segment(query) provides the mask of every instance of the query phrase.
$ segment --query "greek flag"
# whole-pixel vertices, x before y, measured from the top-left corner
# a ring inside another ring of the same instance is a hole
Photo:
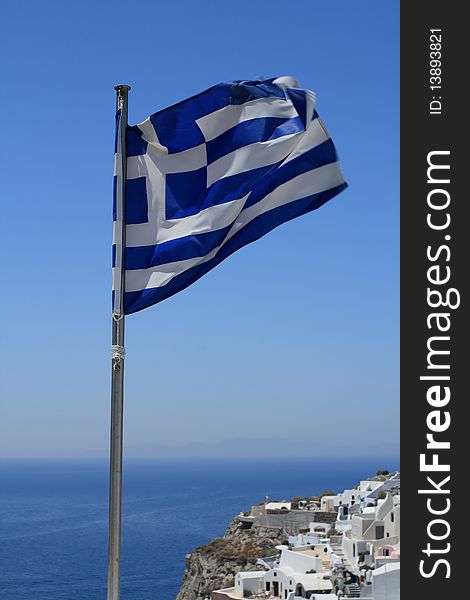
[[[186,288],[238,249],[256,240],[282,223],[320,207],[346,187],[337,159],[335,148],[315,109],[315,95],[310,91],[301,89],[294,78],[282,77],[277,79],[225,82],[152,115],[141,124],[127,128],[127,168],[125,222],[125,281],[124,314],[131,314],[163,300]],[[114,289],[118,289],[120,277],[119,265],[114,264]],[[114,257],[119,230],[115,224]],[[120,176],[118,167],[115,171],[115,190]]]

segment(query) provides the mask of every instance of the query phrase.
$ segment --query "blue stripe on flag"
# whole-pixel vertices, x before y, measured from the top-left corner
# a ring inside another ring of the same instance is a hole
[[[118,139],[118,135],[119,125],[121,114],[121,110],[117,110],[115,117],[115,124],[114,147],[114,154],[116,158]],[[117,177],[118,176],[114,175],[113,180],[113,209],[112,207],[113,215],[113,221],[116,221],[116,197]]]
[[[208,165],[219,158],[249,144],[271,140],[287,135],[296,133],[304,130],[305,126],[299,117],[289,118],[264,117],[245,121],[237,125],[206,144]]]
[[[304,153],[275,170],[269,178],[264,178],[255,186],[247,199],[244,208],[255,204],[261,200],[267,195],[282,184],[301,174],[320,167],[337,161],[337,156],[335,146],[330,138],[309,151]]]
[[[115,126],[114,145],[114,154],[118,153],[117,152],[118,132],[121,112],[119,109],[116,113],[115,118]]]
[[[313,210],[317,209],[344,189],[348,185],[345,183],[333,188],[284,205],[261,215],[248,224],[223,245],[215,257],[211,260],[196,266],[175,277],[166,285],[158,288],[146,289],[142,291],[125,293],[125,314],[132,314],[163,300],[186,288],[216,266],[230,255],[242,247],[258,239],[281,224]]]
[[[220,204],[239,199],[246,195],[258,182],[275,170],[282,161],[273,164],[261,167],[223,178],[217,181],[207,190],[207,194],[204,203],[204,208]]]
[[[127,270],[145,269],[172,262],[205,256],[222,243],[226,235],[231,228],[231,225],[221,229],[201,234],[184,237],[154,245],[138,247],[127,247],[125,261]]]
[[[298,90],[289,88],[287,91],[288,96],[292,102],[305,128],[307,126],[306,105],[306,94],[304,90]]]
[[[138,224],[148,222],[148,203],[146,187],[146,176],[133,179],[128,179],[126,183],[126,224]]]
[[[142,137],[142,131],[136,126],[131,126],[133,127],[128,127],[127,132],[126,142],[127,146],[126,151],[128,157],[141,155],[145,154],[147,150],[148,144]]]
[[[165,219],[171,219],[182,218],[189,215],[196,214],[203,208],[207,187],[207,168],[204,167],[196,170],[185,172],[167,174],[166,179],[165,204]]]

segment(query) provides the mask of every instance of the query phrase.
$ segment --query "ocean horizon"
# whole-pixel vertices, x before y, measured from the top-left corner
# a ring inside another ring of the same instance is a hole
[[[233,516],[266,498],[287,500],[292,497],[314,495],[326,490],[341,491],[376,473],[378,469],[399,470],[399,457],[360,457],[325,460],[304,458],[268,459],[126,459],[123,471],[123,523],[121,581],[121,600],[174,600],[179,590],[184,570],[185,554],[223,534]],[[107,575],[108,463],[103,459],[83,459],[39,460],[0,460],[0,599],[5,600],[105,600]]]

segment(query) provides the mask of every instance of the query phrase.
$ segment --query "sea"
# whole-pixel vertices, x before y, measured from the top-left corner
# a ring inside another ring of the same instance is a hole
[[[139,460],[125,461],[123,473],[123,523],[121,581],[121,600],[176,600],[184,570],[185,555],[216,537],[222,536],[233,516],[264,500],[267,494],[271,499],[287,500],[294,496],[310,496],[326,490],[341,491],[374,474],[379,469],[398,470],[398,458],[367,458],[320,461],[313,459],[245,459]],[[0,461],[0,600],[106,600],[107,554],[108,464],[103,460],[63,460],[59,461]]]

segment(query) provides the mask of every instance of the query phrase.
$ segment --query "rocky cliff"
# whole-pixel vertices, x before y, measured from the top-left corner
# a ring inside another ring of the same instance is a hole
[[[186,556],[186,566],[180,591],[176,600],[202,600],[209,598],[213,590],[232,586],[234,582],[234,575],[239,571],[257,570],[261,568],[256,565],[256,560],[261,557],[277,554],[275,546],[280,544],[285,538],[282,529],[276,528],[259,527],[254,524],[249,528],[236,517],[232,521],[223,537],[215,539]]]

